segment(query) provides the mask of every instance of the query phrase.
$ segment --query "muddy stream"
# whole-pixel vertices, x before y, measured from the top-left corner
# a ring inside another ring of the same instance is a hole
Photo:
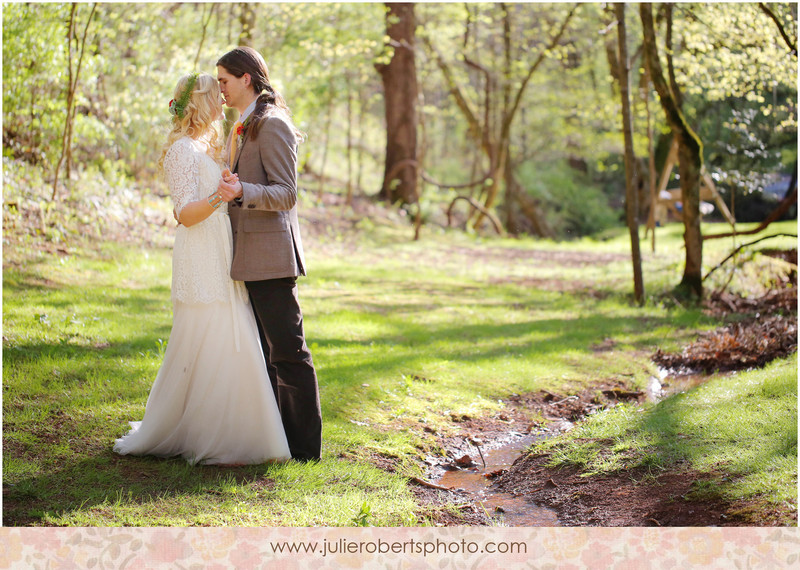
[[[445,464],[435,465],[429,472],[429,480],[440,487],[451,490],[460,490],[467,493],[474,505],[485,511],[486,515],[506,526],[536,527],[549,526],[561,526],[556,511],[531,503],[523,496],[516,496],[497,489],[493,483],[495,477],[509,469],[524,453],[527,448],[537,441],[571,429],[574,425],[566,418],[550,418],[556,421],[543,430],[524,434],[511,429],[502,437],[489,442],[463,440],[469,443],[469,450],[466,454],[462,445],[453,456],[458,457]],[[656,402],[698,386],[709,378],[704,374],[672,374],[662,370],[657,377],[651,377],[646,390],[642,395],[642,400]],[[574,396],[565,399],[578,398]]]
[[[493,474],[503,472],[513,465],[514,461],[523,454],[526,448],[536,441],[549,434],[532,435],[512,434],[515,438],[497,448],[475,451],[477,464],[470,467],[445,470],[436,483],[443,487],[460,489],[468,493],[479,506],[491,517],[500,520],[505,526],[560,526],[555,511],[529,503],[522,497],[518,497],[492,488],[493,482]],[[484,468],[483,459],[486,464]]]

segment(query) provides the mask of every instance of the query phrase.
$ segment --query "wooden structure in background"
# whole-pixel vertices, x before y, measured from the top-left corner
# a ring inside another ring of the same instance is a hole
[[[673,169],[678,159],[678,140],[673,139],[670,150],[659,179],[656,191],[655,216],[650,217],[648,224],[648,229],[652,229],[651,224],[655,225],[656,220],[663,223],[668,213],[672,214],[677,220],[682,220],[682,214],[676,204],[681,201],[681,188],[667,190],[667,185]],[[719,193],[710,175],[703,169],[700,188],[700,200],[709,202],[713,200],[723,216],[731,225],[735,224],[735,219]]]

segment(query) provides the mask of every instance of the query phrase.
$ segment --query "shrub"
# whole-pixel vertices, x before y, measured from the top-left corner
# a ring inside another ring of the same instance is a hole
[[[619,223],[619,214],[610,206],[607,198],[600,188],[592,184],[585,175],[570,168],[566,163],[540,164],[529,162],[519,168],[518,173],[524,189],[529,195],[542,203],[542,209],[547,221],[560,237],[577,237],[599,233]]]

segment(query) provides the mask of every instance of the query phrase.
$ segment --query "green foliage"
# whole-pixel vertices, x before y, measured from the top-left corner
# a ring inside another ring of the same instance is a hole
[[[257,16],[268,24],[266,33],[257,38],[253,47],[262,51],[268,62],[272,79],[279,91],[285,95],[300,129],[308,134],[308,142],[300,147],[301,165],[318,174],[324,163],[326,175],[337,182],[324,188],[330,192],[341,193],[348,179],[361,183],[361,188],[380,188],[383,163],[378,156],[385,146],[385,139],[380,78],[373,66],[383,56],[385,28],[383,4],[320,3],[302,4],[257,4]],[[347,155],[348,132],[352,143],[351,156]],[[362,175],[348,171],[348,163]]]
[[[371,514],[371,508],[368,502],[365,501],[361,506],[359,511],[353,519],[353,523],[357,526],[364,527],[371,526],[369,521]]]
[[[4,254],[4,261],[26,254],[29,247],[39,247],[42,240],[68,247],[82,247],[87,241],[102,239],[161,245],[168,243],[169,236],[164,233],[164,226],[173,224],[169,197],[158,196],[166,191],[161,184],[153,186],[143,181],[135,181],[126,177],[122,167],[111,168],[105,172],[92,164],[73,174],[73,189],[68,199],[60,204],[50,200],[52,189],[44,182],[51,173],[45,166],[25,164],[22,160],[3,157],[4,194],[4,227],[7,237],[13,235],[13,239],[7,239]]]
[[[562,163],[539,164],[530,162],[523,165],[519,170],[521,179],[531,195],[542,202],[549,213],[547,221],[560,230],[562,237],[576,237],[597,234],[617,224],[619,215],[610,207],[607,197],[586,177]]]
[[[679,82],[689,94],[702,95],[705,100],[720,101],[732,97],[740,97],[759,103],[769,103],[768,95],[775,85],[790,87],[796,86],[797,72],[797,55],[793,56],[772,20],[755,4],[707,3],[703,4],[684,4],[677,7],[674,34],[682,39],[683,47],[675,54],[675,64]],[[790,33],[796,33],[796,8],[787,3],[769,3],[770,8],[775,11]],[[792,105],[792,100],[788,95],[780,100],[780,106]],[[797,120],[795,115],[793,122],[795,129]]]
[[[24,157],[31,162],[53,162],[60,150],[60,146],[50,146],[50,141],[59,141],[63,130],[63,117],[65,113],[66,68],[66,28],[63,23],[68,17],[67,5],[50,5],[31,3],[12,3],[3,6],[3,142],[4,156],[12,155]]]
[[[771,173],[790,170],[797,159],[797,55],[791,53],[772,20],[755,4],[714,3],[710,4],[685,4],[677,6],[674,33],[681,43],[674,56],[677,80],[685,94],[687,115],[698,125],[697,132],[704,144],[707,163],[728,203],[732,192],[741,198],[764,188]],[[769,3],[770,8],[796,38],[796,8],[787,3]],[[764,219],[767,208],[754,203],[752,212],[748,212],[750,199],[736,201],[743,221]]]
[[[87,44],[78,85],[73,142],[74,170],[141,179],[140,191],[161,193],[164,187],[153,180],[170,117],[167,108],[177,78],[190,71],[214,72],[217,57],[240,42],[242,4],[100,3],[90,23],[88,5],[77,5],[77,35],[88,29]],[[350,186],[357,193],[374,195],[381,186],[384,165],[385,131],[381,81],[374,65],[387,62],[393,50],[385,44],[385,5],[379,4],[321,3],[267,3],[251,5],[258,30],[252,45],[265,54],[274,84],[285,96],[308,140],[299,150],[303,186],[336,194]],[[705,144],[707,164],[723,190],[749,193],[763,185],[764,176],[796,161],[796,56],[790,55],[773,22],[754,4],[717,4],[681,4],[675,8],[675,58],[677,78],[686,98],[685,110]],[[575,158],[589,164],[615,164],[622,148],[618,92],[611,77],[609,55],[616,41],[613,16],[604,4],[580,4],[561,43],[548,52],[526,88],[510,131],[509,166],[529,183],[528,163],[549,164]],[[70,4],[10,3],[3,10],[4,69],[3,120],[4,155],[52,169],[61,151],[68,77],[67,24]],[[483,120],[487,94],[485,73],[465,60],[469,56],[494,75],[488,94],[494,108],[488,118],[497,134],[501,128],[498,108],[511,102],[548,38],[561,23],[572,4],[510,4],[510,61],[506,61],[503,42],[503,6],[489,3],[451,4],[417,4],[418,36],[432,38],[446,56],[473,112]],[[484,175],[488,169],[487,161],[456,104],[430,52],[420,40],[416,46],[425,170],[436,180],[456,184]],[[587,212],[567,215],[559,205],[575,199],[574,185],[552,185],[544,215],[562,236],[587,232],[606,225],[606,216],[587,217]],[[635,148],[639,157],[647,153],[640,59],[632,61],[634,112]],[[794,18],[791,4],[768,4],[790,31]],[[428,187],[424,202],[441,212],[450,201]],[[655,133],[665,131],[657,99],[650,93],[650,105]],[[628,10],[628,25],[633,54],[640,33],[635,11]],[[610,186],[624,177],[622,171],[605,171]],[[528,191],[538,195],[543,189],[529,186]],[[76,181],[67,180],[73,193]]]

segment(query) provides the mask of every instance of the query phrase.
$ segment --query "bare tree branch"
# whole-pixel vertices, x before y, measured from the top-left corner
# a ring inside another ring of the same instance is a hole
[[[759,7],[767,16],[771,18],[776,25],[784,41],[791,51],[792,55],[797,56],[797,46],[796,41],[792,41],[788,35],[782,23],[774,12],[763,2],[759,2]]]
[[[732,251],[727,257],[708,272],[702,279],[705,280],[715,271],[732,258],[740,251],[745,248],[765,240],[777,237],[784,237],[797,238],[797,234],[781,233],[765,236],[754,241],[742,244]]]
[[[447,184],[436,181],[430,178],[428,174],[422,171],[421,176],[424,181],[440,188],[455,189],[463,189],[485,184],[490,177],[490,173],[485,174],[482,178],[467,183],[457,184]]]
[[[448,224],[448,228],[451,224],[452,218],[452,211],[456,202],[459,200],[467,201],[473,208],[479,211],[489,219],[497,233],[502,236],[505,236],[505,232],[498,218],[489,210],[472,198],[467,196],[456,196],[453,200],[447,210]]]
[[[468,45],[472,24],[472,14],[470,10],[470,6],[468,2],[465,2],[464,7],[465,7],[466,15],[465,30],[464,34],[463,47],[466,51]]]
[[[458,184],[441,183],[433,179],[422,169],[419,174],[424,181],[440,188],[459,189],[468,188],[484,184],[490,177],[490,173],[488,173],[481,178],[470,182]],[[389,172],[388,181],[397,176],[397,174],[405,168],[411,168],[415,170],[419,169],[419,162],[413,159],[405,159],[395,164]]]
[[[574,5],[565,19],[556,35],[551,40],[546,49],[541,51],[536,61],[532,64],[515,97],[514,101],[505,118],[504,122],[506,127],[511,124],[520,104],[528,83],[535,72],[544,60],[548,51],[552,50],[558,43],[566,30],[569,23],[578,7],[578,5]]]
[[[214,14],[217,4],[209,4],[210,8],[208,13],[208,17],[203,20],[202,27],[202,32],[201,37],[196,56],[194,62],[194,67],[196,70],[198,63],[199,59],[206,37],[207,33],[207,29],[210,23],[211,19]],[[203,9],[205,12],[205,4]]]
[[[703,240],[717,239],[742,235],[753,235],[762,231],[773,222],[777,220],[786,213],[791,206],[797,202],[797,185],[795,184],[791,193],[787,195],[771,214],[756,227],[747,231],[722,233],[703,236]]]
[[[427,36],[423,36],[423,41],[430,50],[434,54],[437,65],[443,74],[451,94],[454,98],[457,105],[465,115],[471,132],[475,138],[481,138],[482,130],[480,123],[472,106],[456,82],[453,76],[452,71],[439,50],[430,40]]]
[[[483,65],[465,56],[464,60],[465,64],[475,69],[483,74],[485,78],[484,100],[484,121],[483,136],[485,140],[484,144],[490,144],[489,140],[492,131],[490,121],[490,115],[492,103],[492,99],[491,95],[493,86],[495,82],[493,75],[490,70]]]

